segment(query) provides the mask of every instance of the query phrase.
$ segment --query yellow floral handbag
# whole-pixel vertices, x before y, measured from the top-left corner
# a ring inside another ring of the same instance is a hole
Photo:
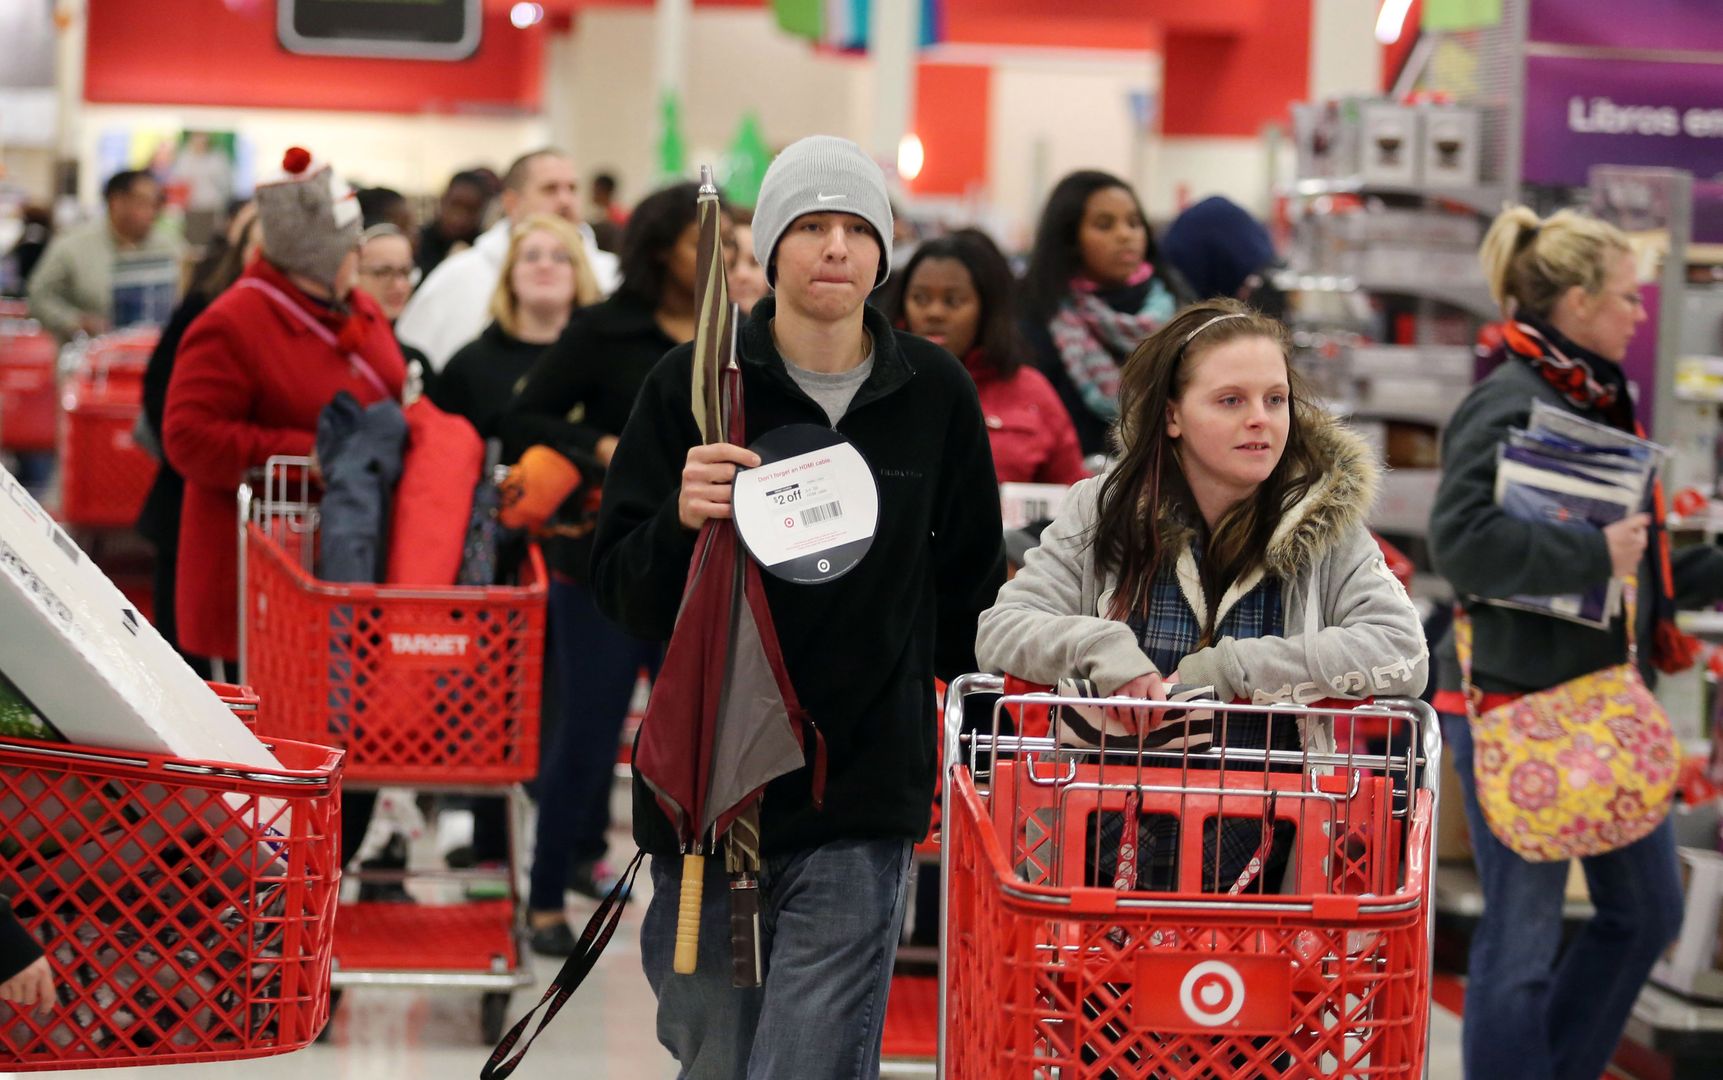
[[[1474,745],[1473,770],[1479,806],[1493,835],[1523,858],[1535,862],[1559,861],[1617,850],[1645,836],[1664,820],[1671,809],[1679,748],[1665,712],[1644,682],[1637,665],[1635,582],[1629,579],[1624,590],[1629,644],[1627,662],[1605,668],[1480,713],[1471,678],[1473,628],[1463,610],[1457,613],[1455,630]]]

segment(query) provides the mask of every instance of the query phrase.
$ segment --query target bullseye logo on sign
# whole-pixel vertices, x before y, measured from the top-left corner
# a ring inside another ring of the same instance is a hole
[[[1189,1020],[1204,1026],[1218,1027],[1230,1023],[1243,1009],[1247,998],[1244,980],[1233,966],[1223,961],[1206,961],[1193,966],[1182,981],[1179,990],[1180,1004]]]
[[[1289,959],[1273,955],[1229,954],[1223,956],[1170,952],[1154,952],[1143,955],[1138,964],[1138,991],[1132,1010],[1138,1026],[1148,1031],[1197,1033],[1223,1031],[1229,1034],[1286,1034],[1291,1022],[1291,969]]]

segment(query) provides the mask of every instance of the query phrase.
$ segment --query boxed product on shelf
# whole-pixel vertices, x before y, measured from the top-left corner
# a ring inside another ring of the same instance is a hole
[[[1420,169],[1419,113],[1415,108],[1383,102],[1372,102],[1361,108],[1362,133],[1360,140],[1360,178],[1367,183],[1411,186],[1419,183]]]
[[[1362,345],[1353,347],[1350,354],[1351,370],[1355,376],[1413,376],[1462,383],[1469,387],[1473,378],[1475,358],[1472,348],[1459,346],[1423,346]]]
[[[1381,246],[1349,253],[1338,272],[1359,279],[1368,286],[1371,282],[1411,283],[1457,288],[1466,287],[1484,288],[1484,279],[1475,252],[1431,249],[1411,246]]]
[[[1434,425],[1445,425],[1470,390],[1470,385],[1437,379],[1398,376],[1360,379],[1354,397],[1354,409],[1360,415],[1389,419],[1411,419]]]
[[[1376,460],[1380,462],[1385,461],[1387,456],[1388,425],[1385,421],[1349,416],[1346,424],[1370,449]]]
[[[1438,469],[1440,465],[1440,440],[1436,426],[1439,421],[1424,423],[1396,419],[1385,424],[1387,436],[1386,461],[1390,468],[1421,469]]]
[[[0,471],[0,627],[0,669],[51,726],[69,741],[90,746],[278,769],[277,759],[222,702],[14,477],[6,469]]]
[[[1359,103],[1356,99],[1345,98],[1295,104],[1292,109],[1298,176],[1307,179],[1330,179],[1356,176],[1359,168]]]
[[[1369,526],[1380,532],[1397,535],[1422,536],[1427,534],[1431,509],[1441,477],[1440,469],[1393,469],[1383,475],[1380,498],[1369,516]]]
[[[1426,104],[1421,106],[1422,184],[1431,187],[1472,187],[1481,183],[1481,115],[1475,107],[1450,104]]]
[[[1478,217],[1448,213],[1436,210],[1372,207],[1354,213],[1336,214],[1327,217],[1340,240],[1355,245],[1389,243],[1463,249],[1474,253],[1483,239],[1484,223]]]

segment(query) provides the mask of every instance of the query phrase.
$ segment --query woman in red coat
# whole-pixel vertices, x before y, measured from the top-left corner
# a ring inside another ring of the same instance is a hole
[[[1071,484],[1088,476],[1070,417],[1046,376],[1022,362],[1026,349],[1020,338],[1011,304],[1012,277],[1004,256],[984,233],[965,230],[919,246],[905,270],[895,323],[940,345],[960,357],[976,382],[992,448],[998,481]]]
[[[305,151],[288,151],[285,180],[258,186],[257,198],[264,239],[261,257],[191,325],[181,345],[171,380],[163,428],[164,451],[186,480],[176,594],[182,644],[187,652],[226,661],[237,658],[237,576],[236,491],[245,474],[275,455],[311,455],[319,413],[343,389],[367,406],[386,397],[400,398],[405,367],[387,319],[369,295],[353,289],[361,220],[356,200],[326,165],[313,171]]]

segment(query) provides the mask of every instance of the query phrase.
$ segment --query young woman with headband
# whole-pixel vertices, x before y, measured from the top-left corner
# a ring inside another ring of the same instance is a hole
[[[1167,685],[1213,686],[1219,700],[1276,703],[1418,694],[1426,681],[1427,653],[1417,612],[1363,523],[1378,486],[1378,467],[1365,443],[1308,404],[1287,358],[1289,345],[1282,325],[1230,299],[1193,304],[1139,346],[1123,367],[1117,440],[1122,456],[1105,474],[1074,485],[1060,514],[978,624],[977,657],[983,667],[1047,685],[1068,678],[1089,679],[1098,694],[1163,699]],[[1262,719],[1234,715],[1212,732],[1163,727],[1144,739],[1153,745],[1216,743],[1262,749],[1268,737]],[[1219,881],[1236,881],[1259,845],[1227,831],[1221,842]],[[1276,836],[1274,857],[1257,888],[1272,884],[1291,837]],[[1300,749],[1294,725],[1277,725],[1275,749]],[[1110,717],[1135,735],[1134,717]],[[1260,835],[1259,823],[1237,823]]]

